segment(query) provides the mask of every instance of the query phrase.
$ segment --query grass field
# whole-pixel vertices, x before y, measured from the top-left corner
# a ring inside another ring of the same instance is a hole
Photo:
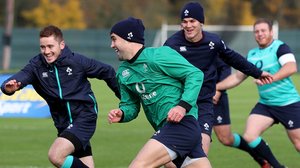
[[[118,100],[114,98],[112,93],[104,83],[96,80],[92,80],[92,84],[99,104],[99,116],[97,129],[92,141],[95,163],[97,168],[126,168],[138,151],[153,133],[152,129],[147,122],[143,113],[135,120],[129,123],[109,125],[106,119],[109,110],[118,106]],[[52,167],[47,158],[48,149],[56,136],[56,131],[53,125],[52,119],[20,119],[0,118],[0,168],[39,168]],[[251,109],[257,101],[257,92],[251,77],[241,85],[229,91],[232,126],[232,130],[241,134],[244,128],[246,119]],[[222,146],[213,134],[213,141],[209,155],[209,158],[214,168],[254,168],[258,166],[246,153],[232,148]],[[294,148],[287,136],[285,131],[281,125],[275,125],[262,135],[268,143],[279,160],[290,168],[300,168],[299,155]],[[300,75],[293,75],[293,79],[299,91],[300,89]]]

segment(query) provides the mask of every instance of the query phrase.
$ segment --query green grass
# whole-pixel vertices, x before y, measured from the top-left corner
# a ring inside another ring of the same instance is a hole
[[[99,116],[97,129],[95,134],[92,139],[92,143],[95,163],[97,168],[123,168],[127,167],[138,151],[153,133],[152,129],[146,120],[143,113],[135,120],[129,123],[109,125],[107,121],[107,114],[110,109],[118,107],[118,101],[113,94],[103,82],[96,80],[92,80],[92,84],[99,104]],[[0,118],[0,168],[36,168],[53,167],[47,159],[47,153],[49,148],[56,136],[56,131],[53,125],[52,119],[40,119]],[[257,100],[257,92],[255,87],[252,82],[252,78],[249,78],[241,85],[229,91],[232,126],[233,132],[243,133],[247,116]],[[246,153],[233,148],[225,147],[219,143],[215,135],[213,133],[213,141],[209,155],[209,158],[214,168],[233,168],[237,167],[250,168],[254,168],[259,166]],[[262,135],[268,143],[279,160],[290,168],[300,168],[299,155],[289,140],[282,125],[275,125]],[[300,89],[300,74],[292,76],[299,91]]]

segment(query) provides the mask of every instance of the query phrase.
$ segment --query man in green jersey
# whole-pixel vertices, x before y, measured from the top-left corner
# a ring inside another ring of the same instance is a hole
[[[114,109],[109,112],[108,117],[109,123],[128,122],[136,118],[140,110],[141,104],[149,122],[156,131],[149,141],[143,147],[129,166],[131,168],[149,168],[161,166],[177,158],[186,158],[182,167],[208,168],[212,167],[202,148],[200,133],[201,129],[197,121],[198,113],[196,102],[199,93],[203,82],[203,73],[187,61],[177,52],[169,47],[165,46],[157,48],[144,48],[144,25],[140,19],[130,17],[117,23],[111,28],[111,46],[116,52],[120,61],[123,61],[118,70],[117,75],[118,82],[121,94],[121,100],[118,109]]]
[[[273,74],[273,81],[271,84],[263,85],[260,80],[256,80],[259,94],[259,101],[252,110],[248,118],[245,132],[243,137],[254,151],[258,153],[271,164],[273,168],[279,168],[284,167],[275,158],[266,142],[261,138],[261,134],[274,124],[277,123],[281,123],[285,128],[289,138],[294,145],[297,151],[300,152],[300,97],[290,77],[293,74],[297,72],[297,66],[294,54],[292,52],[287,44],[279,40],[273,39],[272,22],[263,18],[257,20],[254,24],[254,31],[255,39],[259,46],[249,51],[247,58],[247,60],[255,65],[262,70]],[[246,75],[238,71],[237,73],[233,74],[220,83],[217,84],[217,89],[222,90],[232,88],[238,85],[248,77]]]

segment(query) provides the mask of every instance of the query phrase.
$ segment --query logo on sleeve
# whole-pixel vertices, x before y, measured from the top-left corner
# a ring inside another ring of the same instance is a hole
[[[226,50],[226,46],[223,40],[221,41],[225,50]]]

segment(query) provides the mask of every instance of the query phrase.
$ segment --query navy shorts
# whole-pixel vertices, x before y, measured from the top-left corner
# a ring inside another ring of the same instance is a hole
[[[212,132],[212,129],[214,121],[214,112],[212,99],[208,100],[205,100],[197,101],[198,111],[198,121],[201,128],[201,133],[204,133],[210,136],[211,136]]]
[[[92,156],[92,149],[90,143],[87,144],[85,148],[84,149],[80,141],[76,136],[69,132],[66,131],[62,133],[58,136],[61,137],[68,139],[74,146],[75,147],[75,151],[70,155],[76,156],[74,157],[80,158],[88,156]]]
[[[94,133],[96,128],[97,115],[96,113],[92,113],[86,114],[89,112],[85,112],[84,116],[76,116],[78,117],[72,121],[74,122],[65,129],[59,132],[58,137],[63,137],[71,141],[75,148],[75,153],[79,151],[88,152],[90,152],[85,150],[89,148],[90,148],[90,140],[92,137]],[[80,113],[83,114],[84,112]]]
[[[217,125],[229,125],[231,123],[230,118],[229,103],[228,96],[226,92],[223,92],[221,96],[217,105],[214,105],[214,126]]]
[[[272,106],[266,105],[259,103],[258,102],[252,110],[250,114],[258,114],[266,116],[271,118],[274,119],[274,123],[278,124],[279,123],[283,124],[286,129],[290,130],[298,128],[300,128],[300,102],[296,102],[289,105],[283,106]]]
[[[178,157],[183,158],[187,157],[187,156],[191,158],[197,158],[206,157],[206,156],[202,148],[201,137],[201,133],[200,135],[201,129],[197,121],[193,116],[186,116],[178,123],[174,123],[168,122],[159,130],[152,136],[152,139],[154,139],[160,142],[170,149],[177,153]]]

